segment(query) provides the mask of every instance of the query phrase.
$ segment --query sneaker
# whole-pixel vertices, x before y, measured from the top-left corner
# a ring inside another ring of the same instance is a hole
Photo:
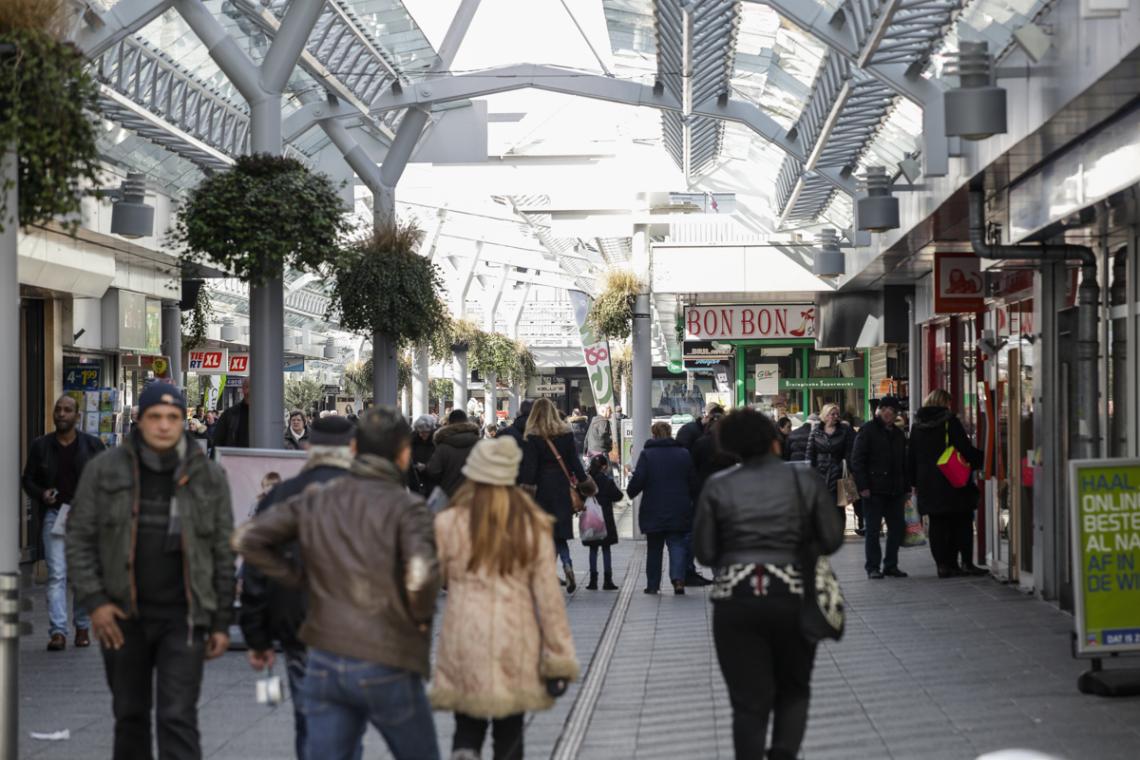
[[[47,647],[47,651],[63,651],[66,647],[66,637],[62,634],[57,633],[51,635]]]
[[[904,578],[908,577],[908,574],[896,567],[884,570],[882,574],[884,576],[898,578]]]
[[[873,571],[868,571],[867,576],[870,579],[884,579],[884,574],[878,570],[871,570]]]
[[[684,582],[685,586],[690,587],[702,587],[710,585],[714,582],[695,571],[690,573],[687,573]]]
[[[89,630],[86,628],[77,628],[74,641],[74,646],[77,648],[85,648],[90,646],[90,641]]]

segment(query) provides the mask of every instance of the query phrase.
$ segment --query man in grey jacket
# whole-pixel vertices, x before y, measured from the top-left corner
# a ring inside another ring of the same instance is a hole
[[[157,745],[162,760],[196,760],[202,756],[196,710],[205,661],[225,654],[234,598],[234,558],[229,542],[233,527],[229,490],[224,473],[184,431],[186,403],[178,389],[166,383],[153,383],[140,394],[138,425],[123,445],[91,460],[80,479],[68,524],[66,557],[78,600],[90,612],[93,632],[101,644],[115,720],[114,759],[150,758],[152,708],[157,708]]]

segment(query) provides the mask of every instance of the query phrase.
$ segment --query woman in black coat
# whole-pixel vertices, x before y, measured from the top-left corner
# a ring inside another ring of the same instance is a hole
[[[656,421],[651,428],[653,438],[645,443],[627,488],[627,494],[632,498],[644,492],[639,511],[639,527],[647,538],[646,573],[647,581],[646,594],[657,594],[660,586],[663,548],[669,546],[670,577],[676,595],[683,594],[688,557],[685,535],[691,530],[695,498],[698,490],[698,478],[689,452],[673,438],[670,423]]]
[[[915,414],[908,454],[908,477],[916,490],[918,511],[929,517],[929,544],[938,568],[938,577],[945,578],[965,574],[987,574],[986,570],[977,567],[970,561],[959,567],[957,559],[960,550],[968,550],[973,537],[973,515],[979,501],[979,492],[972,480],[960,488],[953,487],[936,464],[948,444],[953,445],[973,469],[981,469],[984,458],[983,453],[973,445],[956,415],[951,410],[951,397],[945,390],[935,389],[925,398],[923,407]]]
[[[837,505],[838,482],[843,477],[844,463],[849,467],[856,436],[851,426],[841,420],[838,406],[834,404],[826,404],[820,411],[821,423],[810,432],[807,445],[807,461],[823,478],[844,522],[846,521],[846,507]]]
[[[608,457],[603,454],[595,454],[590,460],[588,473],[596,485],[598,490],[595,497],[601,507],[606,527],[606,536],[602,539],[583,541],[583,545],[589,547],[590,576],[587,590],[596,590],[598,577],[597,568],[597,555],[600,548],[603,557],[604,579],[603,590],[618,590],[613,581],[613,573],[610,547],[618,542],[618,538],[613,508],[614,504],[623,498],[623,494],[609,474],[610,464]]]
[[[573,514],[567,473],[579,483],[586,483],[588,479],[576,451],[573,435],[568,425],[560,419],[557,409],[549,399],[543,398],[535,402],[527,418],[519,485],[535,487],[535,501],[555,518],[554,541],[558,557],[561,559],[568,593],[574,593],[576,584],[568,542],[573,539]]]

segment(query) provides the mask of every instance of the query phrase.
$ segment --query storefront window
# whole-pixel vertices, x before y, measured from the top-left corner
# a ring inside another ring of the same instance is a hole
[[[798,346],[763,346],[745,348],[744,362],[745,401],[759,410],[776,416],[803,412],[803,390],[782,388],[779,381],[791,378],[796,379],[804,377],[803,361],[805,350]],[[758,375],[760,384],[759,390],[757,386]]]
[[[694,373],[690,380],[683,376],[678,376],[677,380],[653,379],[651,390],[651,402],[654,417],[687,415],[700,416],[706,403],[710,401],[717,401],[726,406],[731,394],[716,392],[715,380],[712,376]]]
[[[864,378],[864,355],[862,351],[818,351],[813,349],[809,353],[808,364],[810,377],[829,377]]]

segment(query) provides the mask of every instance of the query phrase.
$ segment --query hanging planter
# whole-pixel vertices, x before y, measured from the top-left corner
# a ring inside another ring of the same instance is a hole
[[[623,380],[629,380],[632,376],[632,346],[627,343],[612,351],[610,355],[610,360],[612,379],[614,389],[621,389]]]
[[[18,155],[18,209],[6,208],[6,193],[0,193],[0,231],[13,213],[22,227],[65,217],[64,225],[73,233],[77,227],[83,188],[99,185],[99,165],[95,131],[98,111],[97,87],[87,70],[87,61],[74,45],[61,41],[66,35],[65,0],[3,0],[0,4],[0,150],[13,145]]]
[[[203,283],[197,288],[191,308],[183,312],[181,316],[182,345],[185,350],[191,351],[206,343],[208,326],[214,314],[212,299],[209,291]]]
[[[429,340],[440,325],[448,321],[447,310],[440,297],[443,284],[438,267],[417,253],[422,232],[411,222],[382,227],[368,237],[345,248],[338,261],[336,275],[333,281],[329,313],[347,330],[370,334],[379,332],[389,337],[398,347]]]
[[[469,366],[474,371],[485,377],[493,373],[497,379],[507,380],[516,369],[519,361],[517,346],[511,339],[498,333],[479,332],[469,347]]]
[[[451,351],[468,351],[481,331],[475,322],[465,319],[453,319],[450,324],[449,337]]]
[[[206,177],[189,195],[180,208],[176,224],[169,236],[171,244],[183,247],[183,263],[211,263],[230,272],[244,282],[260,285],[283,273],[286,268],[317,273],[324,265],[336,262],[341,238],[351,229],[337,189],[327,176],[310,171],[303,163],[291,158],[258,154],[239,157],[233,167]]]
[[[615,270],[606,274],[601,292],[591,305],[587,317],[589,323],[597,335],[619,340],[624,340],[630,336],[632,330],[633,308],[633,299],[643,288],[637,277],[631,272],[624,270]]]
[[[523,341],[514,341],[516,361],[514,368],[507,374],[508,380],[512,386],[525,386],[537,372],[537,368],[535,356]]]

